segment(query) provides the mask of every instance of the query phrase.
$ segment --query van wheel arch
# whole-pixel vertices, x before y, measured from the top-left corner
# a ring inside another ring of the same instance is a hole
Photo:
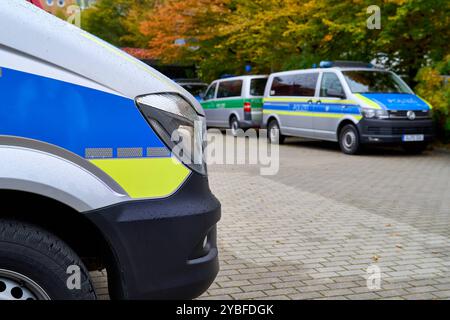
[[[343,119],[339,124],[336,133],[336,138],[338,142],[342,129],[347,125],[355,125],[353,126],[357,127],[357,124],[353,121],[349,119]]]
[[[236,119],[239,123],[239,117],[236,113],[232,113],[229,117],[228,122],[231,127],[231,123],[233,119]]]
[[[272,123],[270,122],[276,121],[280,127],[281,127],[281,126],[280,122],[278,118],[272,115],[273,116],[270,116],[267,120],[266,124],[266,128],[269,128],[269,125]]]
[[[229,118],[229,127],[231,130],[231,134],[236,137],[238,134],[237,130],[241,129],[239,124],[239,120],[238,116],[234,113],[232,113]]]
[[[279,120],[275,117],[271,117],[268,119],[267,126],[267,136],[270,143],[284,144],[284,143],[286,136],[282,134],[281,130],[281,126]],[[278,142],[273,141],[272,134],[272,129],[273,127],[277,127],[278,129]]]
[[[345,154],[350,155],[356,155],[360,153],[362,148],[359,131],[356,125],[352,122],[345,124],[339,132],[339,136],[338,141],[341,151]]]
[[[13,219],[6,219],[0,218],[0,285],[0,300],[7,300],[96,300],[97,298],[91,276],[78,255],[60,238],[38,226]],[[75,290],[69,287],[69,275],[73,271],[77,270],[79,278],[79,286]]]
[[[78,255],[89,271],[94,271],[107,268],[109,289],[114,298],[113,292],[117,292],[117,296],[120,297],[120,283],[119,274],[120,266],[116,255],[108,240],[103,233],[88,217],[65,204],[53,199],[37,194],[21,191],[0,189],[0,201],[2,210],[0,212],[0,219],[10,219],[37,226],[49,232],[62,240]],[[32,207],[34,212],[29,212]]]

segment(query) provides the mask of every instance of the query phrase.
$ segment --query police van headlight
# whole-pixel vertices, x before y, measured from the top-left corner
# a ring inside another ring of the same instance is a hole
[[[136,97],[136,102],[140,110],[150,125],[171,151],[173,155],[191,169],[203,175],[206,175],[206,167],[203,156],[204,146],[206,139],[206,123],[205,118],[199,115],[191,104],[178,94],[166,93]]]
[[[389,114],[387,110],[381,109],[363,108],[362,111],[363,116],[368,119],[385,119],[389,118]]]

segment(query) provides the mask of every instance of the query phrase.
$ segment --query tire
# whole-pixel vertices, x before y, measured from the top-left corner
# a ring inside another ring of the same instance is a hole
[[[278,120],[271,120],[268,126],[268,131],[267,133],[269,142],[272,144],[283,144],[285,140],[286,137],[282,134],[281,133],[280,127],[277,121]]]
[[[88,271],[78,256],[60,239],[43,229],[29,224],[11,220],[0,219],[0,299],[15,300],[96,300],[96,295]],[[67,285],[69,277],[75,273],[67,273],[69,266],[78,266],[80,271],[80,289],[70,290]]]
[[[409,144],[409,143],[407,144],[403,144],[402,147],[406,153],[411,154],[418,155],[416,154],[421,154],[427,149],[428,145],[427,143],[413,143]]]
[[[357,128],[353,125],[352,124],[348,124],[343,127],[339,134],[339,144],[342,152],[349,155],[353,155],[357,154],[361,151],[361,147],[359,135]]]
[[[240,128],[239,122],[237,118],[234,116],[232,116],[230,120],[230,128],[232,136],[237,137],[238,135],[238,131]]]

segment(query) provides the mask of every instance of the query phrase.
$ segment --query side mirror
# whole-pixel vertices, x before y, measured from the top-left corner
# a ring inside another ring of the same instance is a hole
[[[200,99],[205,100],[206,100],[205,97],[205,93],[204,92],[200,92],[199,95]]]

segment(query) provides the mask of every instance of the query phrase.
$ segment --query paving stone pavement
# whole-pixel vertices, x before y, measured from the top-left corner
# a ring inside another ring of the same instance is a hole
[[[210,166],[210,186],[223,205],[223,214],[218,233],[220,250],[221,270],[214,284],[200,299],[450,299],[450,153],[429,151],[419,156],[406,155],[399,149],[373,149],[360,156],[342,155],[334,144],[293,140],[280,147],[280,172],[274,176],[260,176],[258,166]],[[367,285],[367,268],[374,265],[381,269],[381,289],[371,291]],[[101,298],[107,298],[107,287],[104,273],[92,273]]]

